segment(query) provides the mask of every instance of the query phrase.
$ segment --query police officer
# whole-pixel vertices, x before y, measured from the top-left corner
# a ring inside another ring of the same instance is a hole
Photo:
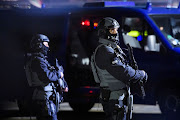
[[[36,116],[38,120],[57,120],[57,114],[58,110],[56,105],[59,100],[61,100],[58,95],[57,85],[62,86],[64,87],[62,88],[66,93],[68,90],[67,83],[62,79],[64,76],[63,72],[60,65],[58,64],[56,59],[56,66],[51,66],[47,59],[47,55],[49,48],[49,44],[48,46],[49,41],[48,37],[42,34],[37,34],[33,36],[33,37],[30,44],[31,50],[31,54],[30,54],[26,63],[25,69],[28,82],[33,91],[32,95],[33,105],[33,111],[35,111]]]
[[[98,24],[97,30],[98,30],[99,43],[100,43],[91,57],[91,65],[94,77],[96,82],[100,84],[101,91],[100,94],[100,99],[103,106],[103,109],[106,115],[106,119],[109,120],[126,120],[126,113],[127,97],[128,93],[127,88],[130,82],[134,83],[140,80],[142,80],[146,81],[147,75],[145,71],[143,70],[136,70],[134,69],[128,64],[126,55],[118,45],[119,41],[118,29],[120,26],[118,22],[114,19],[110,17],[106,17],[101,20]]]

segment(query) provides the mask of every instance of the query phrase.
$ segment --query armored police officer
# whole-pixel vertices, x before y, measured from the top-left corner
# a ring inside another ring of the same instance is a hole
[[[63,78],[64,76],[62,66],[59,65],[57,60],[56,59],[56,64],[54,66],[50,65],[50,64],[47,59],[47,55],[49,48],[49,44],[48,46],[49,41],[48,37],[42,34],[37,34],[33,36],[33,37],[30,44],[31,50],[31,54],[28,55],[28,59],[26,63],[25,68],[27,78],[29,85],[32,89],[33,90],[32,97],[34,109],[36,116],[38,120],[57,120],[57,116],[58,108],[57,108],[62,99],[61,92],[62,94],[62,91],[68,92],[68,87],[66,82]]]
[[[128,63],[127,57],[123,50],[118,46],[119,40],[118,28],[120,27],[119,23],[114,19],[110,17],[106,17],[101,20],[98,24],[97,30],[100,44],[98,46],[91,57],[91,65],[95,81],[100,84],[100,99],[103,106],[103,109],[106,115],[106,119],[109,120],[126,120],[126,112],[127,98],[128,92],[127,88],[130,82],[134,83],[140,80],[145,80],[146,82],[147,75],[145,71],[143,70],[136,70],[131,67]]]

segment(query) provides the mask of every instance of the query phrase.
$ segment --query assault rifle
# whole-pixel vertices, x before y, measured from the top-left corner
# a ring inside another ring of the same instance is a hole
[[[132,96],[131,91],[130,82],[128,86],[127,84],[128,95],[127,100],[127,105],[128,109],[127,114],[127,120],[131,120],[132,119],[133,103],[133,94]],[[136,61],[135,60],[134,55],[133,57],[133,52],[132,47],[128,44],[127,44],[129,55],[130,62],[130,66],[132,67],[136,70],[138,70],[138,66]],[[123,62],[124,62],[123,53],[121,49],[117,44],[115,49],[114,47],[114,49],[115,53],[118,58]],[[139,81],[139,85],[140,85],[143,98],[144,100],[145,94],[145,93],[143,85],[143,81]]]
[[[133,95],[131,94],[130,85],[129,87],[130,83],[129,82],[129,85],[127,85],[127,90],[128,94],[127,99],[127,109],[128,107],[127,111],[128,109],[127,114],[127,120],[131,120],[132,118],[133,104]],[[124,54],[121,49],[117,44],[116,47],[114,50],[117,57],[123,62],[124,62],[124,58],[123,58],[122,54]],[[119,104],[120,106],[120,103]]]
[[[130,43],[127,44],[129,56],[130,62],[131,67],[135,69],[136,70],[138,70],[138,66],[133,54],[133,50],[131,46],[128,44]],[[140,80],[139,83],[141,89],[142,95],[143,100],[145,96],[146,96],[144,88],[143,84],[144,85],[142,80]]]
[[[57,83],[55,87],[57,89],[53,92],[55,92],[55,96],[56,106],[56,110],[59,111],[60,103],[63,102],[63,90],[67,87],[68,87],[67,83],[64,78],[63,76],[61,79],[60,77],[57,81]],[[56,60],[56,64],[55,62],[56,69],[59,69],[63,74],[64,70],[63,67],[59,65],[57,58]]]

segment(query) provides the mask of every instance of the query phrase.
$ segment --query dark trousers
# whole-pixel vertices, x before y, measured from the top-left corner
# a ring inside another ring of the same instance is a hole
[[[38,100],[34,101],[34,108],[37,120],[58,120],[57,117],[56,105],[54,104],[52,100],[44,100],[38,101],[40,100],[36,101]]]
[[[125,107],[124,107],[120,109],[116,109],[115,103],[116,104],[118,104],[118,100],[111,100],[105,101],[101,100],[101,101],[103,108],[104,111],[106,116],[105,115],[105,120],[126,120],[126,112]]]

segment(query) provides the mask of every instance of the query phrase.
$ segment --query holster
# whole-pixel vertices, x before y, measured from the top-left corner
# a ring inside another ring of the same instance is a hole
[[[101,88],[101,93],[103,102],[104,101],[109,101],[111,91],[110,90]]]

